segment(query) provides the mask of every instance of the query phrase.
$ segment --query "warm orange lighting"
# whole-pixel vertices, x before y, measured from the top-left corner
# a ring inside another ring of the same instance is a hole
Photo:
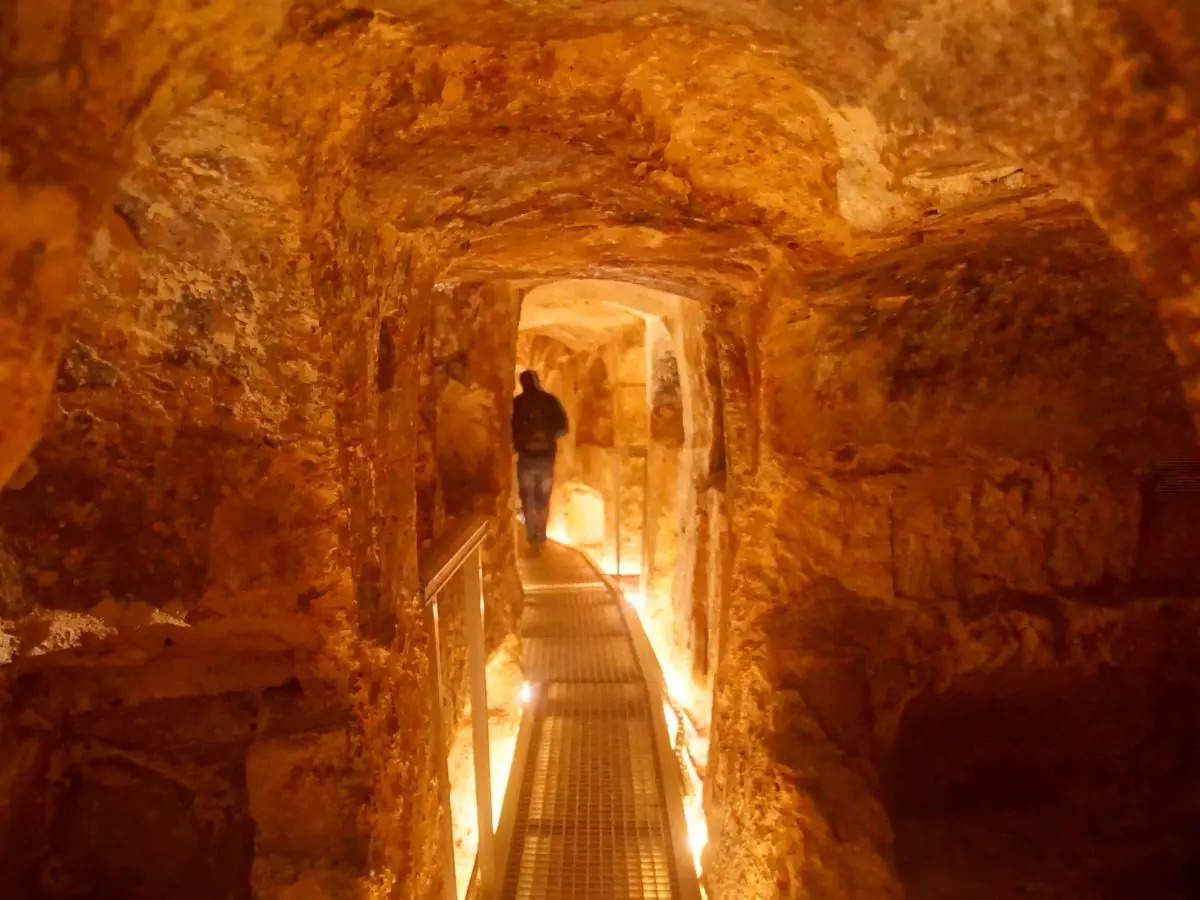
[[[687,824],[689,846],[692,852],[696,874],[702,874],[702,855],[708,840],[708,833],[706,820],[700,799],[697,797],[689,799],[685,806],[685,817]]]
[[[521,684],[518,693],[518,699],[521,705],[528,706],[534,698],[534,687],[530,682],[526,681]]]
[[[643,612],[645,605],[645,595],[640,591],[625,591],[624,596],[626,601],[639,615]]]
[[[606,574],[616,576],[616,575],[633,577],[641,575],[641,566],[640,559],[635,556],[628,557],[623,554],[620,561],[619,572],[615,555],[611,552],[604,554],[600,561],[600,568]]]
[[[697,875],[702,873],[702,854],[708,839],[707,823],[703,807],[703,785],[692,750],[694,743],[700,740],[687,716],[681,712],[680,708],[669,701],[664,701],[664,713],[671,743],[679,760],[683,782],[683,804],[689,844]]]
[[[676,668],[670,667],[664,673],[669,696],[678,704],[687,705],[691,699],[691,678]]]
[[[493,829],[498,825],[521,718],[520,698],[527,684],[520,682],[519,647],[516,636],[510,636],[488,662],[486,671],[489,697],[497,698],[499,702],[489,703],[489,734]],[[458,897],[465,898],[476,859],[478,839],[473,740],[469,705],[464,710],[454,737],[448,760],[451,789],[451,819],[454,836],[454,856]]]

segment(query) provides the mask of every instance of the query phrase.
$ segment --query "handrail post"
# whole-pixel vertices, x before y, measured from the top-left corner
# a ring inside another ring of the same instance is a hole
[[[487,536],[489,525],[487,517],[476,516],[434,544],[421,561],[420,576],[433,658],[431,696],[432,716],[443,823],[443,837],[447,856],[444,883],[445,900],[458,900],[453,821],[448,760],[449,734],[445,725],[446,693],[441,662],[441,641],[439,617],[439,596],[456,572],[464,571],[464,627],[467,644],[478,822],[478,847],[476,863],[480,878],[482,900],[493,900],[496,892],[489,750],[488,709],[486,694],[486,650],[483,627],[482,555],[480,546]],[[463,888],[470,891],[473,876]]]
[[[638,589],[644,598],[650,598],[650,578],[652,563],[651,550],[654,545],[654,537],[651,532],[652,525],[651,506],[650,473],[651,457],[649,440],[643,454],[642,515],[641,559]]]
[[[433,667],[433,685],[431,690],[432,720],[432,729],[434,737],[434,752],[437,762],[443,838],[445,847],[446,863],[443,879],[443,893],[446,900],[458,900],[455,869],[453,824],[451,812],[450,784],[446,742],[447,732],[444,726],[445,695],[442,674],[438,598],[436,593],[430,597],[427,606],[432,647]]]
[[[480,548],[476,546],[464,567],[465,614],[464,620],[468,650],[468,660],[472,717],[472,728],[478,825],[478,842],[477,861],[483,900],[495,900],[494,871],[494,845],[486,674],[486,653],[483,616],[484,598],[482,586],[481,559]]]
[[[621,503],[623,458],[619,448],[614,447],[611,456],[611,474],[613,490],[614,522],[614,563],[616,576],[619,582],[621,574]]]

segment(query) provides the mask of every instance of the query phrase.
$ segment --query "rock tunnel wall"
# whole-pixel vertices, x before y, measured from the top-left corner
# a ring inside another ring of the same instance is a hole
[[[487,515],[494,524],[484,546],[484,587],[488,608],[486,627],[492,647],[515,631],[520,589],[516,574],[512,539],[514,466],[511,451],[510,419],[515,367],[519,296],[507,284],[440,284],[433,298],[431,333],[432,385],[438,399],[423,408],[433,410],[436,475],[432,482],[435,495],[441,495],[433,514],[420,513],[417,525],[436,535],[445,531],[448,523],[473,514]],[[418,497],[425,497],[426,491],[418,484]]]
[[[1162,834],[1197,823],[1192,725],[1145,698],[1194,693],[1195,634],[1197,593],[1191,551],[1165,562],[1149,522],[1146,473],[1197,453],[1173,360],[1141,290],[1089,221],[1055,216],[974,238],[969,233],[874,259],[836,276],[776,281],[763,299],[756,342],[725,336],[722,347],[730,458],[734,573],[715,706],[714,758],[708,786],[717,835],[708,876],[717,893],[811,896],[991,897],[996,896],[1137,896],[1137,883],[1163,885],[1163,896],[1187,896],[1193,848],[1165,849]],[[1115,815],[1102,841],[1083,824],[1100,809]],[[1163,803],[1163,816],[1150,822],[1129,811],[1142,802]],[[1188,545],[1197,546],[1200,496],[1192,493]],[[1070,717],[1048,728],[1059,702],[1079,704]],[[1163,598],[1164,572],[1184,595]]]
[[[21,3],[0,25],[0,382],[6,402],[0,449],[4,653],[2,835],[5,875],[35,896],[79,893],[99,875],[148,897],[185,882],[203,891],[332,896],[364,889],[383,896],[430,896],[438,881],[431,738],[421,710],[427,661],[415,588],[420,546],[461,511],[503,510],[508,450],[480,459],[512,372],[510,299],[533,279],[615,278],[688,296],[702,308],[708,412],[683,415],[696,434],[694,537],[683,534],[676,609],[706,615],[708,674],[716,679],[708,882],[716,896],[829,896],[968,895],[987,867],[973,838],[942,865],[917,832],[977,834],[988,766],[1010,782],[1080,768],[1062,823],[1082,809],[1128,810],[1100,776],[1130,772],[1150,797],[1183,785],[1166,821],[1190,823],[1186,749],[1169,766],[1096,729],[1112,760],[1094,765],[1071,735],[988,757],[976,749],[1068,697],[1129,734],[1154,736],[1164,712],[1138,718],[1140,697],[1191,699],[1195,567],[1194,506],[1178,462],[1194,458],[1199,363],[1196,289],[1200,6],[1121,0],[882,0],[863,9],[821,2],[622,4],[214,2]],[[1050,841],[1031,883],[1071,896],[1103,876],[1090,861],[1062,867],[1071,843]],[[1125,872],[1135,882],[1158,859],[1163,890],[1182,890],[1187,848],[1163,839]],[[1029,793],[1005,818],[1011,845],[1038,843]],[[505,542],[490,541],[489,595],[512,590]],[[162,874],[147,882],[124,847],[162,848]],[[1154,828],[1133,823],[1106,839],[1134,854]],[[1165,726],[1157,746],[1187,748],[1188,734]],[[496,347],[494,371],[473,347]],[[927,798],[896,785],[927,783]]]
[[[418,548],[473,511],[491,514],[497,526],[485,549],[490,637],[497,644],[512,628],[517,593],[504,497],[508,480],[506,413],[511,377],[515,316],[491,301],[468,328],[447,329],[443,306],[469,307],[471,292],[440,296],[420,247],[392,232],[364,235],[335,220],[312,237],[315,210],[305,208],[295,171],[266,134],[216,104],[183,119],[152,145],[148,159],[123,180],[114,208],[98,231],[83,278],[87,310],[72,322],[45,435],[0,501],[0,522],[10,566],[5,593],[6,685],[3,739],[6,756],[3,856],[7,881],[27,896],[76,896],[99,883],[126,896],[359,896],[362,890],[433,892],[441,871],[426,632],[417,582]],[[446,657],[452,704],[461,704],[462,651],[449,614]],[[419,480],[437,503],[421,510]]]

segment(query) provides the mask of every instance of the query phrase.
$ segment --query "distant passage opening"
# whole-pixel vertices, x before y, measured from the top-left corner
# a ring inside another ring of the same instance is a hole
[[[704,828],[699,788],[705,765],[711,700],[710,658],[715,658],[715,642],[710,634],[709,594],[721,581],[708,571],[714,534],[705,485],[711,482],[714,391],[704,353],[704,318],[699,304],[688,298],[630,283],[601,280],[565,280],[533,286],[523,297],[516,359],[518,371],[534,370],[545,388],[560,399],[571,422],[570,431],[558,444],[547,532],[550,538],[582,549],[618,582],[641,619],[662,667],[670,696],[668,721],[694,792],[688,817],[696,842],[702,845]]]

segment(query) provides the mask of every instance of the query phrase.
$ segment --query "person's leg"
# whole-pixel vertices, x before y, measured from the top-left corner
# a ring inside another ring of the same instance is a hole
[[[550,499],[552,491],[554,459],[550,457],[542,461],[537,474],[536,485],[538,513],[538,527],[537,538],[539,542],[545,542]]]
[[[537,496],[538,472],[535,459],[524,456],[518,456],[517,468],[518,486],[524,517],[524,521],[527,538],[531,544],[536,542]]]

